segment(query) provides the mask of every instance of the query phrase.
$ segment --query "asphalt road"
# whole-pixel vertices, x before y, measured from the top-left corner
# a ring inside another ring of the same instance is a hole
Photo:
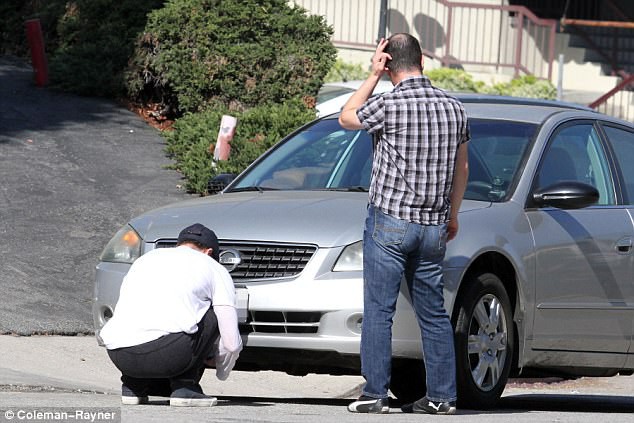
[[[171,161],[165,156],[163,140],[159,133],[130,111],[108,100],[73,96],[34,86],[32,69],[23,62],[13,58],[0,57],[0,293],[0,333],[31,334],[38,333],[61,334],[87,333],[93,330],[91,311],[94,269],[101,251],[112,235],[133,216],[165,204],[185,199],[190,196],[179,188],[182,181],[178,172],[164,169]]]
[[[513,380],[509,383],[498,406],[487,411],[460,409],[457,416],[443,417],[401,414],[398,402],[392,400],[390,415],[372,416],[349,413],[346,408],[348,403],[359,394],[362,378],[358,376],[307,375],[303,377],[291,376],[278,372],[233,372],[225,382],[218,381],[210,371],[206,372],[201,382],[204,391],[219,398],[218,406],[210,408],[171,408],[165,398],[151,396],[149,405],[121,407],[119,373],[92,336],[40,336],[20,337],[0,336],[0,423],[11,421],[5,417],[5,412],[14,413],[13,422],[20,411],[47,410],[64,410],[74,414],[78,410],[93,411],[115,411],[120,420],[96,420],[100,422],[118,421],[139,423],[154,422],[283,422],[346,423],[376,421],[394,423],[445,420],[464,422],[503,423],[561,422],[577,423],[616,422],[631,423],[634,415],[634,376],[617,376],[610,378],[585,378],[567,381],[557,379]],[[77,423],[78,419],[70,418],[60,421]]]

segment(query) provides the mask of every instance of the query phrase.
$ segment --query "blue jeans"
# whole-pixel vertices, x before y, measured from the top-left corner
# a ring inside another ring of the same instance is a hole
[[[362,394],[376,398],[386,398],[390,382],[392,350],[392,324],[402,278],[405,277],[422,336],[422,343],[426,372],[427,398],[434,401],[456,401],[455,356],[452,324],[444,307],[442,264],[445,256],[446,238],[446,225],[421,225],[389,216],[373,206],[369,206],[364,233],[363,255],[364,275],[364,311],[361,340],[361,356],[362,374],[366,381]]]

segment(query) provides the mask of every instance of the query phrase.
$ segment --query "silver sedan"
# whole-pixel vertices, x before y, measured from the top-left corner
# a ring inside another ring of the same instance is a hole
[[[634,251],[634,125],[576,106],[555,102],[459,94],[468,112],[471,129],[469,182],[461,210],[459,236],[447,246],[444,298],[455,328],[460,406],[482,408],[494,406],[511,375],[603,376],[634,372]],[[245,347],[236,368],[246,370],[279,370],[298,375],[309,373],[359,374],[359,344],[363,314],[362,291],[362,233],[371,172],[372,141],[364,131],[343,130],[334,115],[321,118],[289,135],[234,179],[220,194],[167,206],[136,217],[121,229],[104,249],[97,268],[93,314],[97,331],[113,313],[123,276],[136,258],[152,249],[174,246],[180,228],[197,221],[214,229],[221,240],[221,263],[227,267],[235,282]],[[405,400],[421,397],[425,387],[419,332],[406,290],[402,288],[393,328],[393,355],[392,394]]]

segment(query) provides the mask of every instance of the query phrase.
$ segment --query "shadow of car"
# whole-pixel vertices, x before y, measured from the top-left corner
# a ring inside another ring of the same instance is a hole
[[[459,406],[485,409],[496,404],[510,375],[604,376],[633,373],[634,275],[634,165],[634,125],[579,106],[551,101],[459,94],[468,113],[472,136],[469,146],[470,175],[460,214],[460,230],[457,238],[448,244],[445,263],[445,303],[455,329]],[[97,267],[93,313],[97,333],[115,309],[121,281],[134,260],[151,249],[174,247],[180,228],[198,221],[214,229],[220,238],[220,261],[231,273],[240,299],[240,327],[245,347],[235,368],[245,370],[279,370],[295,375],[311,373],[359,374],[359,344],[363,318],[361,241],[371,175],[372,140],[365,131],[342,129],[335,114],[318,119],[287,136],[252,164],[218,195],[173,204],[135,217],[118,232],[104,249]],[[406,288],[402,287],[393,326],[392,394],[404,400],[419,398],[426,390],[420,334]]]

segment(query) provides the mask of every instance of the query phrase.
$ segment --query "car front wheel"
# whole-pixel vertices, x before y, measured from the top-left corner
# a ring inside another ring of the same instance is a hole
[[[456,337],[455,337],[457,369],[458,399],[460,407],[481,409],[493,407],[503,392],[509,375],[513,355],[514,335],[511,304],[507,293],[500,279],[493,273],[480,273],[464,281],[468,288],[459,296],[458,311],[455,326]]]

